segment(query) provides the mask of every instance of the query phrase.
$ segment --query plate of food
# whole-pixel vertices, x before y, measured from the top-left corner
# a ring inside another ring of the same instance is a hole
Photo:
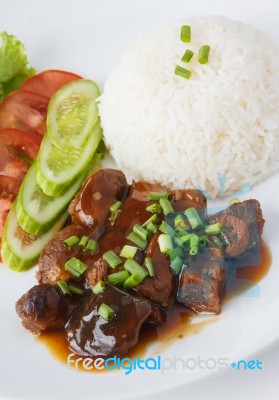
[[[276,262],[278,256],[279,82],[278,31],[270,9],[263,24],[261,6],[246,19],[240,2],[234,3],[234,10],[220,2],[213,15],[204,2],[182,7],[179,1],[161,2],[162,12],[157,14],[158,1],[102,3],[87,1],[77,9],[77,2],[45,2],[44,7],[21,23],[21,29],[0,33],[0,229],[2,262],[0,268],[1,361],[0,368],[2,379],[0,397],[18,399],[83,398],[122,399],[153,398],[180,386],[184,389],[190,384],[230,369],[263,368],[256,356],[279,342],[277,311],[279,303]]]

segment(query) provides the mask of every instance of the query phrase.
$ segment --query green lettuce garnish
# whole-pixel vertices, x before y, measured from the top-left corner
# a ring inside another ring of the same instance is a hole
[[[31,76],[35,73],[35,69],[29,66],[28,58],[27,57],[24,46],[15,36],[7,34],[7,32],[1,32],[0,35],[0,102],[12,91],[18,89],[24,80]]]

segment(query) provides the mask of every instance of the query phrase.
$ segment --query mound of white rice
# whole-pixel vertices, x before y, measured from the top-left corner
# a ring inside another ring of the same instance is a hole
[[[159,30],[139,40],[125,55],[106,82],[99,107],[106,142],[119,168],[123,170],[130,179],[142,179],[163,184],[171,188],[196,187],[214,197],[220,195],[220,176],[227,194],[231,194],[246,184],[253,185],[278,169],[279,151],[279,49],[266,34],[246,25],[221,17],[210,17],[190,17]],[[200,65],[197,56],[200,45],[209,44],[211,48],[208,64]],[[191,25],[192,37],[190,44],[180,41],[180,29],[183,24]],[[174,72],[176,65],[182,65],[193,73],[190,79],[176,76]],[[189,64],[183,64],[180,60],[186,49],[191,49],[195,54]]]

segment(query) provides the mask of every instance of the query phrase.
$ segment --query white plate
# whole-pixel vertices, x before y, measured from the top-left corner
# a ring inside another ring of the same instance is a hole
[[[31,0],[24,2],[14,0],[1,3],[1,28],[17,34],[26,45],[31,62],[39,70],[51,68],[66,69],[96,80],[102,86],[107,76],[125,49],[138,37],[154,27],[182,17],[188,14],[220,14],[251,23],[268,32],[279,40],[277,17],[278,13],[278,0],[252,1],[211,1],[147,0],[129,1],[67,0],[38,2]],[[33,336],[22,328],[14,310],[15,301],[35,283],[34,270],[21,274],[15,273],[0,265],[0,319],[1,323],[0,338],[0,398],[63,399],[100,399],[150,398],[161,391],[182,385],[187,385],[221,371],[215,368],[169,369],[163,373],[159,371],[136,371],[127,376],[122,372],[103,374],[93,374],[79,373],[69,369],[59,363],[42,344],[36,342]],[[261,202],[266,220],[264,238],[272,251],[273,261],[270,272],[250,295],[240,296],[226,303],[220,316],[196,335],[191,335],[175,342],[160,353],[163,359],[177,357],[188,359],[227,358],[228,362],[251,358],[257,352],[264,351],[279,341],[279,322],[278,318],[279,296],[278,286],[279,274],[276,262],[279,258],[279,209],[278,173],[241,198],[256,198]]]

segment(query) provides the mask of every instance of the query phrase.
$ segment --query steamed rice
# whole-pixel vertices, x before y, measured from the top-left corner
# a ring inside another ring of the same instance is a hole
[[[107,80],[99,107],[106,142],[118,166],[131,179],[141,179],[162,184],[171,188],[196,187],[214,197],[225,190],[226,194],[231,194],[247,184],[253,185],[271,174],[278,169],[279,153],[279,49],[266,34],[250,27],[223,17],[190,17],[159,30],[139,40],[125,55]],[[197,54],[200,46],[206,44],[211,46],[209,62],[203,66],[197,62]],[[190,25],[192,32],[191,44],[180,41],[180,29],[183,24]],[[190,80],[174,75],[174,69],[178,64],[192,71]],[[179,60],[187,49],[194,51],[194,56],[189,64],[184,64]]]

